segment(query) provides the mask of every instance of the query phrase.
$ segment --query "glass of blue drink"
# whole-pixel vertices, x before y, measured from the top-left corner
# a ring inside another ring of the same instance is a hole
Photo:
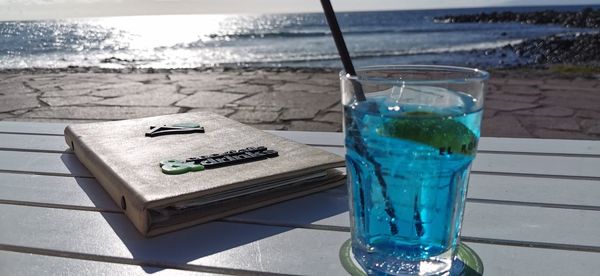
[[[369,275],[444,275],[449,273],[459,239],[468,183],[470,166],[475,156],[480,133],[485,84],[489,73],[476,69],[445,66],[407,66],[366,67],[358,70],[356,76],[349,76],[344,72],[340,73],[344,119],[344,125],[351,223],[352,252],[356,260]],[[364,93],[366,99],[361,99],[359,89]]]

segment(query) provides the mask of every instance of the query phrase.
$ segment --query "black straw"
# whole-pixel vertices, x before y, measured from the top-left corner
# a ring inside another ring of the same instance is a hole
[[[320,0],[329,26],[336,45],[337,49],[342,61],[344,69],[350,76],[356,76],[356,72],[353,65],[349,52],[347,48],[340,28],[332,6],[329,0]],[[355,81],[351,81],[354,87],[356,97],[358,101],[365,101],[366,99],[362,87],[359,83]]]

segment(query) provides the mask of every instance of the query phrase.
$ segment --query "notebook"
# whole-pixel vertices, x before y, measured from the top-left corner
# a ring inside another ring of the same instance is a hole
[[[341,185],[345,182],[345,173],[338,168],[345,166],[343,158],[320,149],[291,141],[213,113],[199,112],[118,121],[68,125],[65,130],[65,139],[77,157],[88,169],[132,222],[141,234],[149,237],[187,227]]]

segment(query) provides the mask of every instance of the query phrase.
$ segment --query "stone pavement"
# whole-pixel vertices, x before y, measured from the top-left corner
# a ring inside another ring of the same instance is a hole
[[[37,70],[7,71],[0,73],[0,120],[59,122],[90,122],[209,110],[262,129],[329,131],[341,131],[341,114],[339,83],[336,72],[320,70],[251,70],[245,69],[235,70],[219,68],[213,71],[179,70],[148,70],[152,72],[118,72],[97,69],[77,70]],[[544,72],[538,73],[503,70],[492,74],[486,99],[482,135],[498,137],[521,137],[583,139],[600,139],[600,79],[568,77]]]

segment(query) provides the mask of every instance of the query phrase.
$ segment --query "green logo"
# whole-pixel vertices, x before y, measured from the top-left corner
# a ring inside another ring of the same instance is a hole
[[[160,165],[163,173],[168,174],[181,174],[186,173],[192,171],[200,171],[204,170],[204,166],[200,164],[196,164],[193,162],[186,162],[178,160],[166,160],[160,162]]]

